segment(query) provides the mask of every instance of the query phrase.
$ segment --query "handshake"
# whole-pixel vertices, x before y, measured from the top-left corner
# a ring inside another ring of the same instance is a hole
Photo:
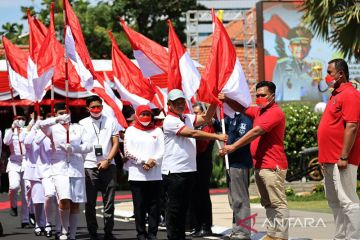
[[[55,118],[56,123],[65,124],[70,123],[71,119],[71,118],[70,114],[64,114],[60,115],[56,117]]]

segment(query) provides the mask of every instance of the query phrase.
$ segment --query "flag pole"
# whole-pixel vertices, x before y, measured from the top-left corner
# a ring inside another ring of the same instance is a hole
[[[11,84],[10,76],[9,72],[9,68],[8,64],[9,64],[7,59],[6,50],[5,51],[5,57],[7,70],[8,74],[9,86],[11,98],[12,105],[14,118],[15,116],[16,118],[17,114],[14,99],[13,88]],[[23,156],[22,146],[20,140],[20,128],[18,127],[16,127],[18,139],[19,147],[20,151],[20,155]],[[14,131],[14,129],[11,130]]]
[[[155,93],[155,97],[158,103],[162,109],[160,110],[163,112],[164,116],[168,115],[165,113],[165,111],[164,107],[157,93]]]
[[[220,116],[222,129],[222,133],[225,134],[226,134],[225,127],[224,112],[224,108],[223,104],[221,104],[220,109]],[[226,154],[225,157],[225,164],[226,170],[228,173],[229,175],[229,163],[228,154]],[[226,146],[226,142],[224,142],[224,146]]]
[[[66,108],[66,113],[69,114],[69,102],[68,95],[69,89],[68,83],[69,85],[68,78],[68,58],[66,52],[66,47],[65,49],[65,90],[66,96],[65,100]],[[63,0],[63,8],[64,26],[64,41],[65,43],[66,33],[66,12],[65,8],[66,4],[65,1],[67,0]],[[66,143],[69,143],[70,141],[69,132],[69,128],[70,124],[68,123],[67,127],[66,136]]]
[[[54,116],[55,115],[54,110],[54,77],[52,77],[51,92],[51,116]]]

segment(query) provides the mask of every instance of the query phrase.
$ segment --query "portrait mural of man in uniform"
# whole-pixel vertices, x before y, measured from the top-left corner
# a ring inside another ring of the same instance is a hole
[[[318,82],[314,81],[312,75],[312,66],[311,62],[307,61],[306,58],[311,48],[311,42],[313,35],[310,30],[302,26],[297,26],[289,30],[288,36],[289,42],[288,48],[291,54],[290,56],[283,57],[278,59],[273,75],[273,82],[277,85],[276,97],[276,101],[294,101],[303,100],[322,101],[322,96],[318,89]]]

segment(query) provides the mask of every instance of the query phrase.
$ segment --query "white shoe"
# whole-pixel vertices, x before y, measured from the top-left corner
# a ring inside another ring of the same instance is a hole
[[[68,236],[66,234],[62,234],[59,238],[59,240],[68,240]]]

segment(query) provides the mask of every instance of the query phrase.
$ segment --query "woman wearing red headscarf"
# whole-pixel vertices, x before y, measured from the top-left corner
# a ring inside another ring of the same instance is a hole
[[[124,140],[124,145],[125,155],[129,160],[129,180],[133,197],[133,201],[137,234],[137,239],[142,240],[150,239],[151,240],[156,239],[159,221],[159,211],[161,182],[162,178],[161,171],[161,164],[164,152],[164,136],[162,130],[154,125],[152,113],[149,107],[141,104],[136,110],[135,115],[135,123],[126,130]],[[146,231],[145,221],[146,213],[148,214],[148,231]]]

